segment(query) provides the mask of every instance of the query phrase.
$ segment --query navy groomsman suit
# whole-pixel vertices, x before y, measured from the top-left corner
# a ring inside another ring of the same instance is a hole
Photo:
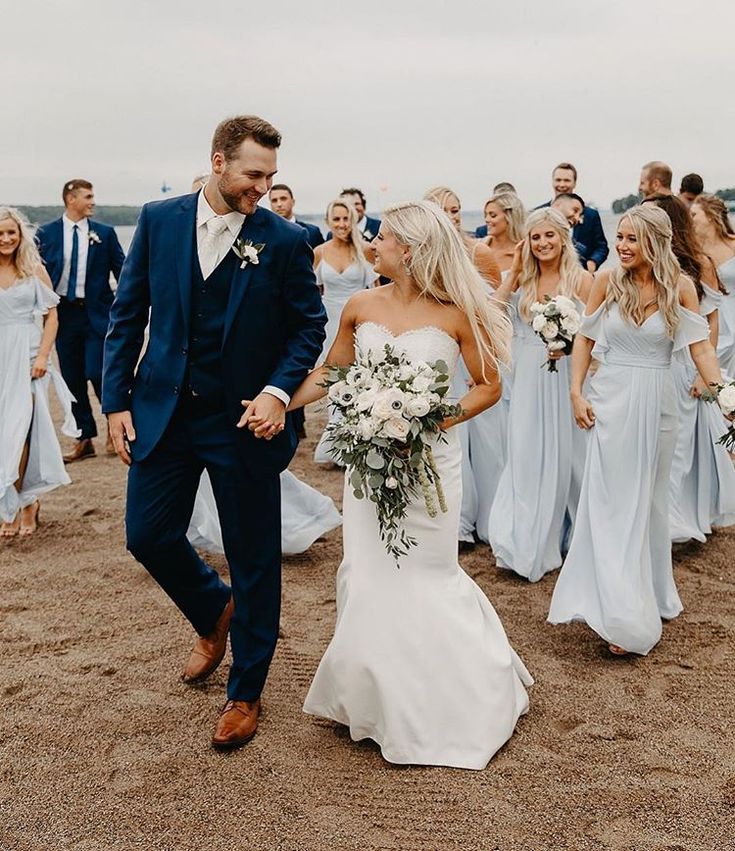
[[[287,402],[318,359],[325,337],[326,316],[315,279],[306,230],[261,207],[246,217],[236,213],[216,217],[201,193],[144,205],[113,305],[105,346],[103,412],[131,411],[136,437],[130,444],[132,459],[128,481],[126,524],[128,550],[145,566],[202,637],[212,632],[232,593],[234,608],[230,634],[233,658],[228,685],[229,699],[252,702],[260,696],[277,640],[280,606],[280,473],[289,464],[297,445],[292,416],[287,414],[285,430],[267,442],[236,426],[243,412],[241,403],[267,391]],[[217,506],[232,589],[195,553],[186,536],[202,470],[209,472]],[[197,245],[203,230],[223,233],[223,220],[229,234],[228,248],[211,270],[203,271]],[[261,247],[257,264],[243,262],[229,246],[239,239]],[[147,325],[149,329],[148,346],[135,370]]]
[[[294,223],[300,226],[306,230],[308,235],[308,242],[313,249],[325,242],[325,240],[320,228],[316,225],[295,219]]]
[[[65,216],[38,228],[37,239],[41,255],[55,290],[61,298],[58,308],[59,329],[55,343],[63,378],[77,401],[71,406],[80,433],[80,441],[97,436],[97,430],[88,395],[87,381],[91,382],[96,396],[101,400],[104,337],[107,331],[113,294],[110,284],[110,274],[119,279],[125,256],[113,227],[88,219],[83,219],[75,223]]]

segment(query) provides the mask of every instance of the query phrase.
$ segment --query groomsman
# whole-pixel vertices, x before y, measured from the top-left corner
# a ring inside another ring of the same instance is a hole
[[[702,177],[699,174],[691,173],[684,176],[681,180],[678,198],[689,207],[704,191],[704,185]]]
[[[71,452],[64,456],[64,461],[70,463],[96,454],[92,440],[98,434],[88,394],[87,381],[91,382],[97,398],[101,400],[103,348],[113,296],[110,284],[110,273],[118,281],[125,257],[114,229],[91,219],[95,205],[93,186],[88,180],[74,179],[65,183],[62,194],[65,210],[62,217],[39,228],[37,235],[40,252],[60,301],[57,312],[59,323],[56,347],[62,374],[76,401],[71,407],[81,434]],[[115,454],[108,431],[107,453]]]
[[[639,183],[639,192],[644,199],[656,195],[672,195],[672,180],[673,176],[672,169],[665,163],[661,161],[651,161],[642,167]]]
[[[573,229],[573,239],[580,255],[580,261],[583,267],[593,273],[604,263],[609,253],[609,249],[598,211],[590,206],[585,206],[583,212],[581,220]],[[556,166],[552,173],[552,184],[555,198],[561,194],[574,194],[577,181],[577,168],[569,162],[563,162]],[[551,201],[540,206],[545,207],[551,206]]]
[[[325,240],[319,227],[313,224],[298,220],[294,214],[295,201],[292,191],[287,184],[274,184],[269,194],[270,205],[273,212],[289,221],[302,227],[307,231],[309,243],[313,249],[322,244]]]

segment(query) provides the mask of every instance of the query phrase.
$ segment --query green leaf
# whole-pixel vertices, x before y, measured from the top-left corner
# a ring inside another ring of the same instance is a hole
[[[385,459],[377,452],[372,450],[367,453],[366,462],[369,467],[374,470],[380,470],[384,468],[385,464]]]

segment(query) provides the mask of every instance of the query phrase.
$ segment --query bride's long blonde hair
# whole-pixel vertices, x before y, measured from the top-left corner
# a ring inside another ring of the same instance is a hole
[[[389,207],[384,211],[383,224],[395,237],[398,242],[409,247],[411,252],[406,268],[422,294],[440,303],[454,305],[468,317],[477,346],[485,360],[497,367],[501,364],[509,364],[512,327],[507,315],[488,295],[487,285],[471,261],[460,235],[442,209],[435,203],[428,201],[403,202]]]
[[[673,337],[679,322],[679,282],[684,277],[679,263],[672,250],[672,231],[671,220],[664,210],[653,204],[647,204],[632,207],[620,218],[619,223],[628,220],[634,232],[642,258],[651,269],[658,308],[661,312],[668,334]],[[632,273],[619,266],[610,275],[605,302],[607,310],[617,302],[621,316],[626,320],[640,326],[645,318],[645,306],[642,301],[640,288],[634,279]]]
[[[583,273],[571,234],[571,230],[566,219],[558,210],[548,207],[531,212],[526,220],[522,251],[522,264],[519,279],[519,314],[526,322],[531,320],[530,306],[538,299],[538,284],[540,276],[540,265],[531,248],[530,234],[533,229],[543,224],[548,224],[559,235],[562,247],[559,263],[559,275],[558,294],[571,298],[577,297]]]

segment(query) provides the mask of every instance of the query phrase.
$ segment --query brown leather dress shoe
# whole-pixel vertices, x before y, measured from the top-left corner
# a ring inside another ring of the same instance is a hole
[[[218,620],[214,629],[210,634],[198,638],[192,650],[181,678],[186,683],[194,683],[201,682],[214,672],[221,662],[225,655],[230,624],[234,608],[234,601],[230,598]]]
[[[70,463],[90,457],[94,457],[96,454],[92,440],[88,438],[89,439],[82,439],[77,441],[71,451],[63,456],[63,461],[66,463]]]
[[[258,699],[252,702],[246,701],[228,700],[218,720],[212,742],[213,747],[223,750],[238,748],[248,743],[254,736],[257,730],[261,705],[261,701]]]

